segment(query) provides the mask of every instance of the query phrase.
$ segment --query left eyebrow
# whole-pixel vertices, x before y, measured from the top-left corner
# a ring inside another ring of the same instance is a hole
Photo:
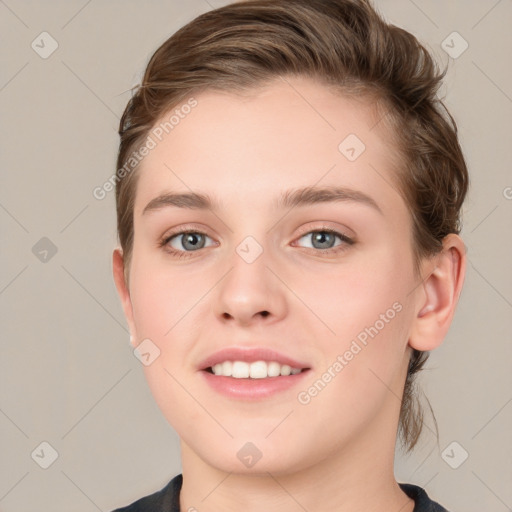
[[[291,208],[330,202],[356,202],[370,207],[383,214],[382,210],[374,199],[366,194],[360,191],[345,187],[340,187],[331,186],[327,187],[307,187],[296,189],[287,190],[280,196],[274,204],[278,208]],[[164,193],[153,199],[147,204],[142,213],[142,216],[148,212],[161,209],[167,207],[174,207],[187,209],[208,210],[218,210],[219,203],[213,200],[209,195],[201,193],[192,192],[190,193]]]
[[[343,202],[347,201],[361,203],[374,209],[383,215],[382,210],[374,199],[366,194],[360,191],[345,187],[329,186],[331,187],[308,187],[290,190],[284,192],[277,202],[278,207],[290,208],[328,202]]]

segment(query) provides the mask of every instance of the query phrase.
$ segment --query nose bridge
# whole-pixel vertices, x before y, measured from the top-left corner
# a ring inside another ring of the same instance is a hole
[[[218,315],[229,318],[242,323],[248,323],[259,317],[281,317],[285,311],[285,298],[279,282],[268,267],[272,267],[271,257],[272,252],[268,247],[268,241],[263,239],[265,232],[262,228],[256,235],[247,235],[237,244],[233,246],[233,251],[227,258],[227,264],[231,270],[219,284],[218,299],[216,307]]]

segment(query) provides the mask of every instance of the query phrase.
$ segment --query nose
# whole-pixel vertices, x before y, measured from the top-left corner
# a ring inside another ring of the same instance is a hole
[[[215,303],[216,314],[222,322],[236,324],[240,326],[247,326],[261,322],[270,323],[278,321],[286,315],[287,310],[286,289],[281,280],[277,278],[275,270],[269,268],[272,264],[264,250],[252,263],[235,251],[230,260],[230,270],[218,285]]]

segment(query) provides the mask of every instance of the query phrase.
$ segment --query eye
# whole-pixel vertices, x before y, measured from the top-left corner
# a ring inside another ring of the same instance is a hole
[[[206,243],[206,239],[212,239],[205,234],[205,233],[197,231],[182,231],[166,236],[160,243],[161,246],[165,246],[171,253],[180,253],[193,252],[208,246]]]
[[[181,229],[183,230],[174,232],[163,237],[159,244],[163,248],[172,255],[179,258],[184,258],[201,249],[216,244],[206,233],[200,231],[189,229]],[[298,240],[299,242],[304,239],[310,243],[308,249],[317,249],[319,253],[324,254],[338,253],[346,250],[348,245],[353,245],[355,241],[342,233],[326,227],[323,227],[318,229],[305,232]],[[336,245],[336,238],[340,241]],[[206,243],[209,239],[211,243]]]
[[[310,231],[298,239],[299,241],[304,239],[310,242],[309,248],[322,250],[324,252],[330,252],[333,248],[336,253],[338,250],[344,250],[346,245],[351,245],[355,242],[344,234],[328,228],[319,229]],[[336,245],[336,239],[340,239],[340,243]],[[340,247],[339,249],[335,248]]]

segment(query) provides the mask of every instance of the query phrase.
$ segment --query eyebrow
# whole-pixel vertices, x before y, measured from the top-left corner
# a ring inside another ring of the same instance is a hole
[[[360,191],[344,187],[328,186],[330,187],[309,187],[287,190],[279,197],[275,203],[276,208],[291,208],[330,202],[356,202],[370,207],[383,214],[382,210],[373,198]],[[143,210],[142,215],[152,211],[159,210],[166,207],[175,207],[187,209],[204,210],[214,210],[218,209],[219,203],[215,201],[207,194],[193,192],[187,193],[169,193],[162,194],[150,201]]]

